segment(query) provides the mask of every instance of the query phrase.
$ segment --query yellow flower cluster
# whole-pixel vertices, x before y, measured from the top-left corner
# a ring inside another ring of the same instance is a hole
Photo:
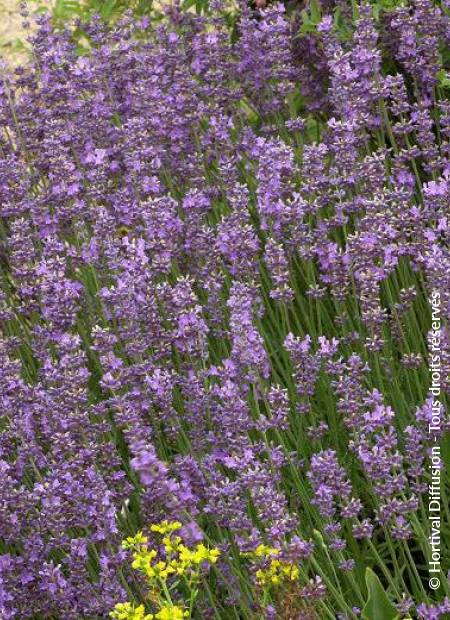
[[[175,521],[171,522],[165,520],[159,524],[153,524],[150,528],[151,531],[159,533],[163,535],[172,533],[177,530],[181,529],[182,525],[179,521]]]
[[[158,620],[181,620],[189,617],[189,612],[183,610],[180,606],[172,605],[168,604],[163,606],[158,613],[155,614],[154,618]]]
[[[134,537],[127,538],[123,544],[124,549],[133,549],[133,560],[132,567],[141,572],[150,580],[165,580],[171,575],[181,575],[194,572],[202,564],[207,562],[215,564],[220,554],[219,549],[209,549],[203,544],[198,544],[192,549],[183,544],[181,537],[173,535],[181,527],[181,523],[164,521],[160,524],[151,525],[151,531],[164,535],[162,540],[166,554],[166,560],[154,562],[158,553],[154,550],[149,550],[147,544],[147,538],[140,532]]]
[[[164,604],[156,614],[146,614],[143,604],[136,607],[130,603],[126,602],[127,603],[120,603],[116,605],[114,611],[110,613],[110,617],[116,620],[182,620],[189,617],[189,612],[185,611],[179,606],[168,604]]]
[[[284,580],[295,581],[299,575],[299,570],[297,566],[289,563],[284,563],[276,559],[273,559],[267,568],[259,569],[256,573],[256,577],[259,585],[263,586],[280,584]]]
[[[256,548],[254,552],[248,555],[252,555],[257,558],[275,556],[279,554],[280,550],[277,548],[270,547],[263,544],[261,544]]]
[[[146,614],[145,611],[144,605],[140,605],[136,607],[127,601],[126,603],[118,603],[110,614],[110,617],[116,620],[151,620],[154,616],[151,614]]]
[[[277,585],[286,580],[295,581],[299,575],[299,570],[296,565],[279,560],[276,556],[280,555],[280,550],[276,548],[271,547],[261,544],[252,552],[243,555],[259,560],[268,560],[268,564],[256,572],[256,578],[259,585],[263,587],[267,587],[273,585]]]
[[[182,620],[189,617],[189,612],[178,606],[173,604],[168,593],[166,582],[170,576],[185,576],[190,587],[200,575],[201,566],[206,563],[215,564],[220,554],[219,550],[215,548],[210,549],[203,544],[198,544],[192,548],[187,547],[183,542],[181,537],[175,534],[183,525],[177,521],[163,521],[162,523],[151,525],[151,531],[161,535],[165,553],[164,559],[158,559],[158,552],[148,547],[148,538],[139,532],[133,537],[126,538],[122,544],[123,548],[132,551],[133,560],[132,567],[144,574],[153,594],[153,599],[158,601],[159,611],[153,614],[146,614],[144,605],[135,606],[129,602],[117,604],[110,614],[111,618],[118,620]]]

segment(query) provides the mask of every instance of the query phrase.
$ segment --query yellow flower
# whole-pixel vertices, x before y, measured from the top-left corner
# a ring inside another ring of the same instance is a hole
[[[115,606],[114,611],[110,612],[110,617],[116,620],[151,620],[154,618],[153,614],[145,614],[145,609],[143,605],[136,607],[127,601],[126,603],[119,603]]]
[[[133,556],[132,568],[139,570],[145,574],[149,577],[151,577],[155,574],[152,566],[152,562],[156,557],[158,553],[154,550],[149,551],[146,547],[138,552],[134,553]]]
[[[255,557],[268,557],[272,555],[278,555],[280,552],[280,550],[276,548],[269,547],[263,544],[262,544],[258,546],[254,552]]]
[[[182,525],[179,521],[175,521],[171,522],[165,520],[158,524],[154,524],[150,526],[151,531],[159,533],[163,535],[167,534],[180,529]]]
[[[189,611],[183,611],[183,608],[175,605],[168,604],[161,608],[159,612],[154,615],[157,620],[182,620],[189,617]]]
[[[209,561],[214,564],[215,563],[216,563],[219,556],[220,556],[220,552],[219,549],[215,548],[214,548],[210,550],[210,554]]]
[[[299,575],[299,568],[293,564],[283,562],[274,558],[267,567],[257,570],[256,575],[256,579],[258,584],[263,587],[271,584],[276,585],[280,584],[284,580],[288,579],[292,581],[296,580]]]
[[[299,571],[298,567],[292,564],[287,564],[283,566],[282,570],[284,574],[285,575],[292,581],[296,580],[299,576]]]
[[[176,559],[174,559],[170,561],[170,565],[174,570],[175,574],[181,575],[185,573],[187,566],[187,565],[183,563]]]
[[[202,544],[198,544],[195,549],[192,555],[192,559],[194,563],[199,564],[207,560],[208,559],[209,553],[208,549]]]
[[[192,562],[192,551],[187,547],[185,545],[181,544],[178,549],[179,559],[180,562],[187,566],[191,564]]]
[[[122,543],[122,547],[125,549],[132,549],[132,548],[145,545],[148,541],[147,537],[144,536],[142,532],[138,532],[134,537],[129,537],[125,539]]]
[[[260,585],[264,585],[265,581],[265,574],[263,570],[259,569],[256,573],[256,578],[258,582]]]
[[[166,537],[168,536],[164,537],[162,541],[164,545],[166,553],[172,553],[177,551],[179,547],[181,542],[181,538],[179,536],[173,537]]]
[[[132,568],[140,571],[145,574],[148,579],[151,580],[155,578],[160,579],[166,580],[169,575],[175,573],[176,571],[173,565],[160,561],[155,564],[151,565],[151,559],[144,557],[139,557],[134,560],[132,564]]]
[[[160,561],[153,567],[156,578],[157,577],[165,580],[169,575],[174,573],[175,571],[174,567],[169,565],[165,562]]]
[[[184,564],[189,565],[193,564],[198,565],[204,562],[209,562],[214,564],[221,553],[218,549],[209,549],[203,544],[199,544],[192,550],[183,545],[179,545],[179,555],[180,561]]]
[[[191,585],[198,580],[202,572],[202,568],[205,563],[215,564],[221,552],[216,548],[209,548],[201,543],[191,549],[183,543],[181,537],[173,534],[183,526],[178,520],[170,522],[166,520],[151,526],[151,531],[161,534],[165,551],[161,560],[158,551],[148,548],[147,544],[148,540],[140,531],[133,537],[126,538],[123,542],[123,548],[133,550],[132,567],[145,575],[149,592],[149,598],[153,603],[162,597],[161,586],[165,584],[171,575],[181,575],[188,574]],[[116,620],[181,620],[189,617],[189,612],[178,606],[174,605],[166,600],[155,614],[146,614],[144,605],[135,606],[130,603],[119,603],[109,615]]]

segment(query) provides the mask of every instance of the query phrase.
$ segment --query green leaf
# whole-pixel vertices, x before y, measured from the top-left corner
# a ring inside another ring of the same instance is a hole
[[[442,69],[437,73],[438,83],[439,81],[439,86],[443,88],[449,88],[450,86],[450,78],[449,74],[444,70],[446,69]]]
[[[311,0],[311,6],[310,4],[311,14],[311,21],[314,25],[318,25],[320,22],[322,17],[321,13],[321,9],[319,4],[317,0]]]
[[[372,569],[368,567],[366,570],[365,578],[368,591],[368,599],[362,613],[363,620],[396,620],[400,618],[399,614],[394,606],[388,598],[379,579]]]
[[[206,13],[208,9],[208,1],[206,0],[197,0],[195,3],[196,10],[197,14],[199,14]]]
[[[310,11],[303,9],[301,12],[302,23],[298,34],[303,35],[307,33],[317,32],[317,27],[320,22],[322,18],[320,5],[317,0],[311,0]]]
[[[82,13],[82,8],[80,4],[77,0],[57,0],[57,1],[54,7],[53,13],[56,19],[64,20],[73,17]]]
[[[113,13],[116,8],[116,0],[107,0],[101,5],[100,14],[103,20],[107,22],[110,20]]]
[[[327,548],[322,535],[321,532],[315,529],[313,531],[313,535],[316,540],[321,548],[324,549],[326,549]]]
[[[182,8],[183,10],[187,10],[196,5],[196,0],[184,0],[184,1],[182,4]]]
[[[240,106],[246,115],[250,123],[254,124],[258,122],[259,121],[259,117],[256,111],[249,105],[245,99],[240,100]]]

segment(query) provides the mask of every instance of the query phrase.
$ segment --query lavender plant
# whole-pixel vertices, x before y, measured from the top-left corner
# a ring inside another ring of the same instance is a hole
[[[450,617],[448,563],[450,515],[448,497],[450,357],[449,206],[450,195],[449,6],[431,0],[373,3],[325,0],[308,4],[300,15],[279,5],[238,6],[231,31],[229,9],[215,0],[201,15],[170,5],[163,19],[125,17],[110,28],[98,17],[84,26],[90,50],[81,55],[72,28],[55,28],[46,16],[32,39],[33,61],[10,74],[3,70],[0,88],[0,182],[1,250],[0,617],[5,620],[192,618],[237,619],[436,619]]]

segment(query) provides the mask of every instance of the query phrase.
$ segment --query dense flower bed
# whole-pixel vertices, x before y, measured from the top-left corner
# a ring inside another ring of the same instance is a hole
[[[369,620],[448,618],[448,474],[429,468],[438,446],[442,464],[450,458],[449,423],[443,408],[450,390],[450,287],[449,216],[450,185],[449,9],[429,0],[371,5],[328,0],[310,3],[302,14],[286,13],[280,4],[257,11],[243,6],[233,16],[216,1],[204,16],[171,8],[162,21],[125,19],[111,30],[95,19],[83,29],[89,52],[67,31],[54,30],[45,19],[33,41],[33,63],[0,82],[1,339],[0,409],[0,614],[1,620],[106,618],[114,608],[113,618],[323,619],[364,617]],[[439,472],[442,514],[440,587],[434,592],[428,585],[428,563],[432,558],[427,492]],[[427,335],[438,318],[440,407],[429,388]]]

